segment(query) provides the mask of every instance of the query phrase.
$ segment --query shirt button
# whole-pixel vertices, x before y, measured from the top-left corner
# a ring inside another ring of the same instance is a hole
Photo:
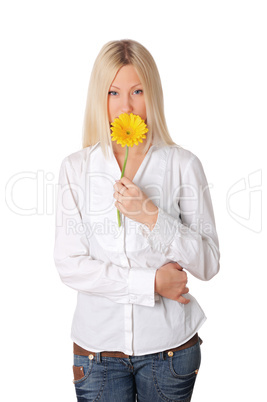
[[[94,355],[91,354],[88,356],[90,360],[93,360],[94,359]]]
[[[169,351],[168,354],[169,357],[172,357],[173,356],[173,352],[171,351]]]

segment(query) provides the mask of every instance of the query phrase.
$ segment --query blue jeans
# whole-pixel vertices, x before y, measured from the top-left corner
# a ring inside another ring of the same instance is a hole
[[[130,356],[129,358],[101,357],[99,353],[91,360],[85,356],[74,355],[74,381],[76,392],[78,402],[94,401],[111,402],[155,402],[161,401],[170,402],[188,402],[191,400],[193,389],[201,360],[200,344],[198,340],[198,343],[191,347],[186,349],[173,352],[173,356],[169,356],[167,352],[163,352],[140,356]]]

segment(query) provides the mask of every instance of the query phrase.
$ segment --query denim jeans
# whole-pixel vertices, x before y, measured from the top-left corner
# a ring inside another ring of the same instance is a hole
[[[186,349],[173,352],[173,355],[163,352],[140,356],[130,356],[129,358],[101,357],[98,352],[90,361],[89,357],[84,356],[74,355],[74,381],[76,392],[78,402],[94,401],[111,402],[156,402],[160,401],[171,402],[188,402],[191,400],[193,389],[201,360],[200,344],[198,340],[198,343],[191,347]]]

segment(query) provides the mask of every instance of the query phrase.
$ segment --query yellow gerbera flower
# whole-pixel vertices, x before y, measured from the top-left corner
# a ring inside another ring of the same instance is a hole
[[[145,133],[149,132],[148,131],[147,126],[144,121],[141,117],[137,115],[124,113],[122,114],[111,123],[111,127],[112,133],[111,132],[112,141],[115,141],[123,147],[126,145],[131,147],[134,145],[138,145],[138,143],[143,141],[146,137]]]
[[[121,178],[123,177],[127,161],[128,155],[128,149],[134,145],[138,145],[140,141],[142,143],[146,137],[145,133],[149,132],[148,131],[147,126],[142,118],[138,115],[123,113],[111,123],[111,132],[112,141],[115,141],[123,147],[126,145],[126,150],[124,164],[122,169]],[[118,209],[117,211],[118,223],[119,227],[121,226],[120,213]]]

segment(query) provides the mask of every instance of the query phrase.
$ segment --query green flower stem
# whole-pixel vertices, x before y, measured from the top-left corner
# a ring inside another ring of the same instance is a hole
[[[124,163],[121,175],[121,179],[124,175],[125,169],[127,161],[128,155],[128,150],[129,148],[126,144],[126,150]],[[120,212],[117,208],[118,225],[120,227],[121,225]]]

